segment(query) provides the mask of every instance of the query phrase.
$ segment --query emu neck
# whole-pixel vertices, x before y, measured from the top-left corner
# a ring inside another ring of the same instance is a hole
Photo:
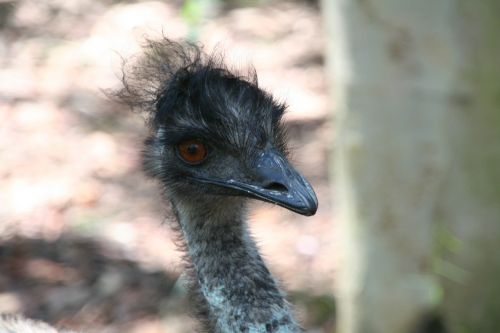
[[[250,333],[271,332],[301,332],[294,320],[288,305],[259,254],[255,244],[249,234],[244,216],[244,205],[241,199],[227,198],[222,202],[210,202],[205,205],[201,202],[192,203],[184,202],[173,202],[194,270],[193,284],[201,298],[203,318],[207,329],[212,332],[246,332]]]

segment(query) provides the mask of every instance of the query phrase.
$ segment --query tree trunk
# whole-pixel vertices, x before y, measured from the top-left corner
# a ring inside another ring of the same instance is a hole
[[[333,157],[335,196],[342,255],[337,287],[339,310],[339,333],[443,332],[443,323],[451,333],[499,332],[500,324],[500,38],[500,0],[450,0],[446,1],[424,0],[322,0],[328,42],[329,68],[332,79],[332,98],[336,107],[336,149]]]

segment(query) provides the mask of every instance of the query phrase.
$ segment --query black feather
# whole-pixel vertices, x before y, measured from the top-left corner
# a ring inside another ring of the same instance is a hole
[[[208,55],[199,46],[186,42],[180,43],[164,38],[160,40],[147,40],[143,46],[143,54],[124,63],[122,76],[123,88],[113,94],[119,101],[139,110],[147,113],[150,126],[153,131],[163,126],[167,127],[168,136],[164,137],[167,144],[177,142],[187,136],[196,136],[219,143],[224,143],[239,151],[253,147],[260,147],[270,142],[282,151],[286,151],[285,131],[281,120],[286,106],[273,99],[271,95],[259,88],[255,70],[251,69],[245,74],[235,69],[230,69],[225,63],[221,53]]]
[[[253,176],[251,170],[265,151],[276,150],[286,155],[286,133],[282,118],[287,106],[276,101],[270,94],[259,88],[255,70],[251,69],[245,73],[228,67],[220,53],[206,54],[200,46],[186,42],[178,43],[165,38],[159,40],[146,40],[141,55],[123,64],[123,88],[113,94],[119,101],[146,114],[151,132],[145,143],[143,155],[144,167],[149,175],[160,180],[166,196],[170,201],[178,223],[179,247],[186,252],[186,269],[190,277],[191,295],[202,326],[207,332],[232,331],[246,332],[251,327],[260,327],[269,332],[277,331],[281,327],[291,328],[286,332],[300,332],[293,318],[289,306],[265,265],[247,229],[245,218],[245,200],[238,196],[244,193],[228,187],[197,181],[201,179],[245,180]],[[209,152],[201,164],[190,165],[179,158],[177,144],[186,139],[201,139]],[[221,297],[229,306],[213,306]]]

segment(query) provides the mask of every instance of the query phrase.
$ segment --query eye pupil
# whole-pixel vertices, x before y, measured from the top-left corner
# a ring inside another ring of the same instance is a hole
[[[196,144],[192,144],[188,146],[187,149],[188,154],[192,155],[196,155],[198,151],[198,146]]]
[[[179,157],[185,162],[189,164],[199,164],[205,159],[207,154],[207,150],[205,144],[201,140],[195,139],[191,139],[189,140],[183,141],[178,144],[177,149]]]

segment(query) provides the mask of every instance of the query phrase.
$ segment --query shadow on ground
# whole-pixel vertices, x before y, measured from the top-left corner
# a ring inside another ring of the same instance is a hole
[[[196,325],[194,319],[189,316],[189,307],[182,277],[176,273],[155,268],[127,259],[127,255],[117,248],[94,239],[84,238],[74,235],[65,235],[53,241],[15,237],[0,244],[0,312],[11,312],[22,313],[28,317],[45,321],[60,327],[78,330],[108,332],[192,332]],[[322,327],[325,331],[333,328],[334,299],[324,295],[314,296],[307,292],[294,291],[290,297],[301,311],[302,321],[309,327]]]
[[[139,263],[126,259],[119,249],[95,240],[65,235],[54,241],[16,237],[0,244],[0,290],[8,292],[0,293],[0,311],[20,312],[29,317],[43,320],[65,328],[82,329],[86,327],[104,328],[112,323],[117,331],[133,322],[142,321],[161,322],[163,317],[187,313],[184,292],[180,283],[178,274],[170,273],[149,267],[142,267]]]

